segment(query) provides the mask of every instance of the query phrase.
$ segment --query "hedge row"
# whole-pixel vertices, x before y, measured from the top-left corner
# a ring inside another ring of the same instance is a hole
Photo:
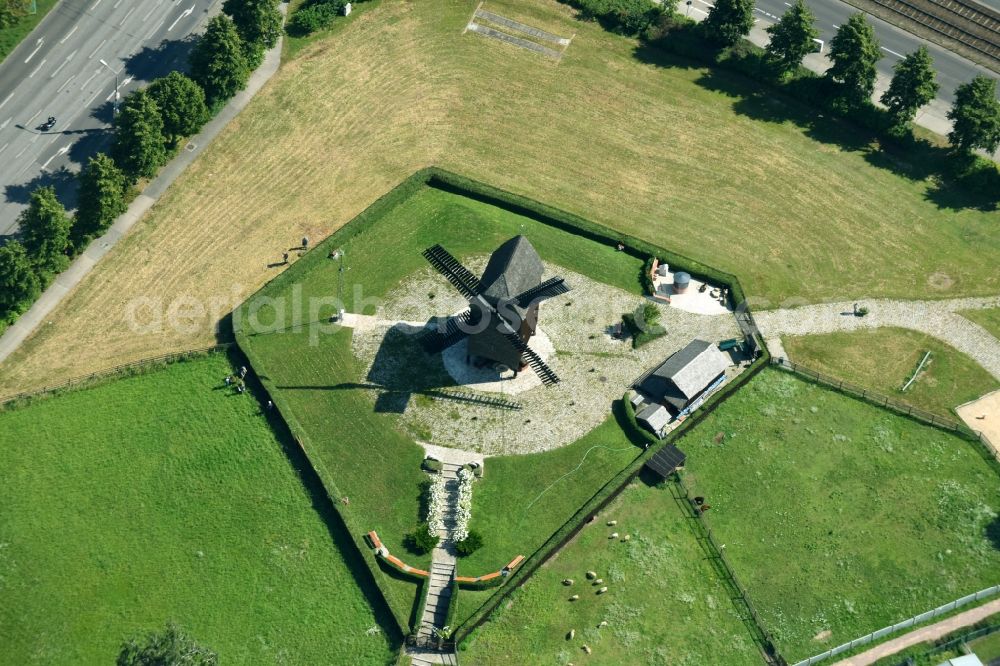
[[[620,403],[621,407],[625,416],[625,422],[623,428],[627,430],[632,439],[646,442],[647,447],[660,444],[661,440],[646,429],[638,424],[635,410],[629,399],[629,391],[626,391]]]
[[[425,578],[421,577],[418,585],[417,594],[417,598],[415,606],[415,612],[409,624],[410,634],[414,635],[418,632],[426,605],[427,587],[429,584],[429,578]]]
[[[606,29],[621,34],[633,36],[644,34],[664,13],[669,13],[666,7],[667,3],[656,3],[651,0],[559,0],[564,3],[574,7],[580,11],[582,18],[597,20]],[[672,8],[674,3],[668,4]]]
[[[445,627],[453,628],[455,616],[457,611],[458,604],[459,584],[457,580],[453,577],[449,587],[450,587],[450,592],[449,605],[444,623]]]
[[[629,235],[623,234],[570,213],[504,190],[437,168],[430,168],[427,184],[432,187],[458,194],[502,208],[545,224],[599,243],[614,245],[623,244],[627,254],[646,261],[650,257],[656,257],[703,280],[729,288],[734,304],[738,305],[745,300],[743,289],[734,275],[721,271],[689,257],[657,246]]]
[[[763,353],[750,367],[713,395],[695,412],[663,440],[657,440],[657,446],[650,446],[606,484],[538,549],[508,579],[510,583],[489,598],[469,619],[456,629],[454,635],[457,644],[469,637],[472,631],[486,621],[502,601],[515,589],[524,584],[537,568],[549,559],[564,545],[595,515],[620,493],[638,474],[647,461],[664,446],[679,439],[739,388],[764,368],[769,362],[770,356],[762,345]]]

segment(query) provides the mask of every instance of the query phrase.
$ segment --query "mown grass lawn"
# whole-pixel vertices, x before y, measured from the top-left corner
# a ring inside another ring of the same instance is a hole
[[[955,419],[953,408],[1000,387],[1000,383],[969,357],[933,337],[911,330],[895,328],[876,329],[818,335],[784,337],[782,342],[791,359],[810,368],[931,412]],[[927,350],[931,355],[917,379],[903,393],[900,388],[910,379]]]
[[[1000,551],[986,538],[985,529],[1000,508],[1000,488],[996,473],[967,441],[802,380],[781,370],[765,370],[678,443],[687,454],[686,478],[693,493],[704,496],[711,507],[706,517],[786,660],[798,660],[996,583],[1000,575]],[[813,638],[828,631],[826,639]]]
[[[275,304],[297,292],[303,303],[343,292],[347,311],[373,313],[379,300],[414,272],[428,267],[421,250],[439,242],[459,258],[472,254],[488,254],[506,239],[523,232],[544,259],[638,294],[642,260],[508,211],[425,186],[364,231],[344,243],[344,288],[340,288],[340,261],[321,261],[295,282],[277,283],[261,292],[256,319],[245,318],[246,343],[262,366],[254,369],[267,377],[289,410],[288,416],[298,422],[311,440],[311,452],[349,502],[342,507],[364,531],[376,530],[387,547],[410,565],[426,568],[431,556],[408,552],[404,537],[423,520],[420,501],[422,486],[430,477],[419,469],[424,454],[396,412],[379,410],[361,384],[365,383],[364,369],[351,351],[351,330],[317,334],[312,345],[308,328],[255,335],[275,322]],[[609,479],[641,452],[618,427],[608,405],[608,421],[570,446],[540,454],[491,458],[486,463],[486,477],[475,485],[472,527],[485,535],[485,547],[458,565],[463,575],[479,575],[500,569],[518,554],[530,555]],[[398,616],[409,616],[414,606],[415,583],[390,577],[383,587]],[[444,369],[421,352],[407,363],[415,390]],[[464,594],[458,620],[465,619],[492,591]],[[429,399],[414,392],[407,395],[406,386],[392,386],[401,402]],[[532,505],[534,497],[579,465],[579,469]],[[333,308],[325,305],[318,316],[322,320]]]
[[[386,634],[388,612],[323,500],[302,470],[305,460],[283,450],[290,442],[275,435],[254,398],[221,390],[222,378],[234,371],[225,356],[216,355],[51,398],[0,415],[0,630],[5,664],[113,663],[123,640],[175,621],[199,642],[216,650],[223,664],[293,663],[390,664],[400,637]]]
[[[461,647],[459,657],[465,663],[480,665],[535,664],[643,664],[668,666],[718,664],[737,666],[765,663],[691,529],[687,518],[665,485],[651,487],[637,480],[586,528],[504,603],[490,621],[477,630]],[[595,571],[609,591],[601,595],[585,575],[588,570]],[[631,537],[629,542],[607,538],[613,530]],[[575,582],[569,588],[560,583],[567,577]],[[572,594],[580,594],[579,601],[568,601]],[[605,526],[608,520],[617,520],[615,527]],[[592,648],[589,656],[584,653],[583,644]],[[576,633],[571,641],[566,635],[574,628]]]
[[[578,20],[574,9],[554,0],[489,0],[490,10],[574,38],[560,63],[463,30],[479,0],[439,0],[432,2],[374,4],[298,51],[228,128],[177,181],[152,210],[67,299],[47,325],[0,368],[0,395],[50,383],[113,363],[212,343],[216,317],[204,316],[193,327],[142,336],[128,326],[128,304],[138,298],[163,298],[163,311],[180,293],[206,304],[219,297],[233,306],[279,272],[282,252],[306,235],[315,241],[328,235],[414,171],[431,163],[569,211],[737,274],[758,307],[775,307],[793,298],[813,302],[851,297],[940,297],[995,294],[1000,289],[998,213],[936,205],[933,181],[900,175],[849,126],[833,127],[784,100],[763,95],[748,104],[760,85],[726,73],[714,74],[689,62],[644,54],[636,41],[607,33],[597,23]],[[784,117],[814,117],[815,125],[805,128]]]

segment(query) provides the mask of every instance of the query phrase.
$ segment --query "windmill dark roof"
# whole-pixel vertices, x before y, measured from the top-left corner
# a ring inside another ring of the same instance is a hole
[[[646,466],[647,467],[658,474],[665,479],[674,471],[679,467],[683,467],[686,459],[686,454],[674,445],[666,445],[655,454],[647,461]]]
[[[662,400],[679,410],[683,408],[731,365],[729,359],[712,343],[702,340],[695,340],[674,354],[642,381],[639,387],[643,392],[658,400]]]
[[[541,281],[544,270],[541,258],[525,236],[519,235],[505,242],[493,252],[480,281],[483,295],[493,302],[512,298],[538,285]]]

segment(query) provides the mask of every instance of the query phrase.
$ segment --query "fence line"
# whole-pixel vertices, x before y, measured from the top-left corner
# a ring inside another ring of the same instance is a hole
[[[887,408],[920,421],[964,436],[979,443],[983,452],[990,458],[1000,463],[1000,454],[984,433],[973,429],[962,423],[920,409],[901,401],[895,400],[884,395],[827,375],[791,361],[786,358],[772,357],[771,364],[779,366],[814,381],[831,387],[879,406]]]
[[[684,506],[686,511],[696,522],[711,548],[711,556],[721,564],[728,580],[736,590],[741,600],[748,611],[754,627],[758,635],[757,639],[763,649],[764,655],[767,662],[776,666],[787,666],[786,660],[778,653],[776,645],[771,634],[766,628],[746,590],[737,577],[734,570],[725,554],[724,548],[720,546],[707,522],[700,511],[695,508],[690,498],[689,489],[678,473],[675,477],[675,484],[684,494],[675,495],[675,499]]]
[[[168,363],[199,355],[228,350],[234,343],[222,343],[213,346],[192,349],[141,359],[128,363],[115,366],[86,375],[74,377],[62,383],[16,394],[0,398],[0,408],[17,401],[53,393],[58,391],[114,376],[130,370],[134,370],[160,363]]]
[[[885,636],[927,621],[965,605],[997,594],[1000,590],[1000,585],[995,585],[989,588],[965,596],[926,612],[919,614],[897,623],[890,625],[866,635],[794,664],[794,666],[810,666],[830,657],[860,646],[866,645]]]

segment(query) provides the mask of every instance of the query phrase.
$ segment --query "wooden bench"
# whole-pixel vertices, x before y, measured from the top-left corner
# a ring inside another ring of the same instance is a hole
[[[524,561],[525,557],[523,555],[519,555],[513,559],[505,568],[508,571],[512,570]]]
[[[376,532],[373,530],[366,534],[371,544],[373,549],[377,550],[382,548],[382,544],[378,537]]]

